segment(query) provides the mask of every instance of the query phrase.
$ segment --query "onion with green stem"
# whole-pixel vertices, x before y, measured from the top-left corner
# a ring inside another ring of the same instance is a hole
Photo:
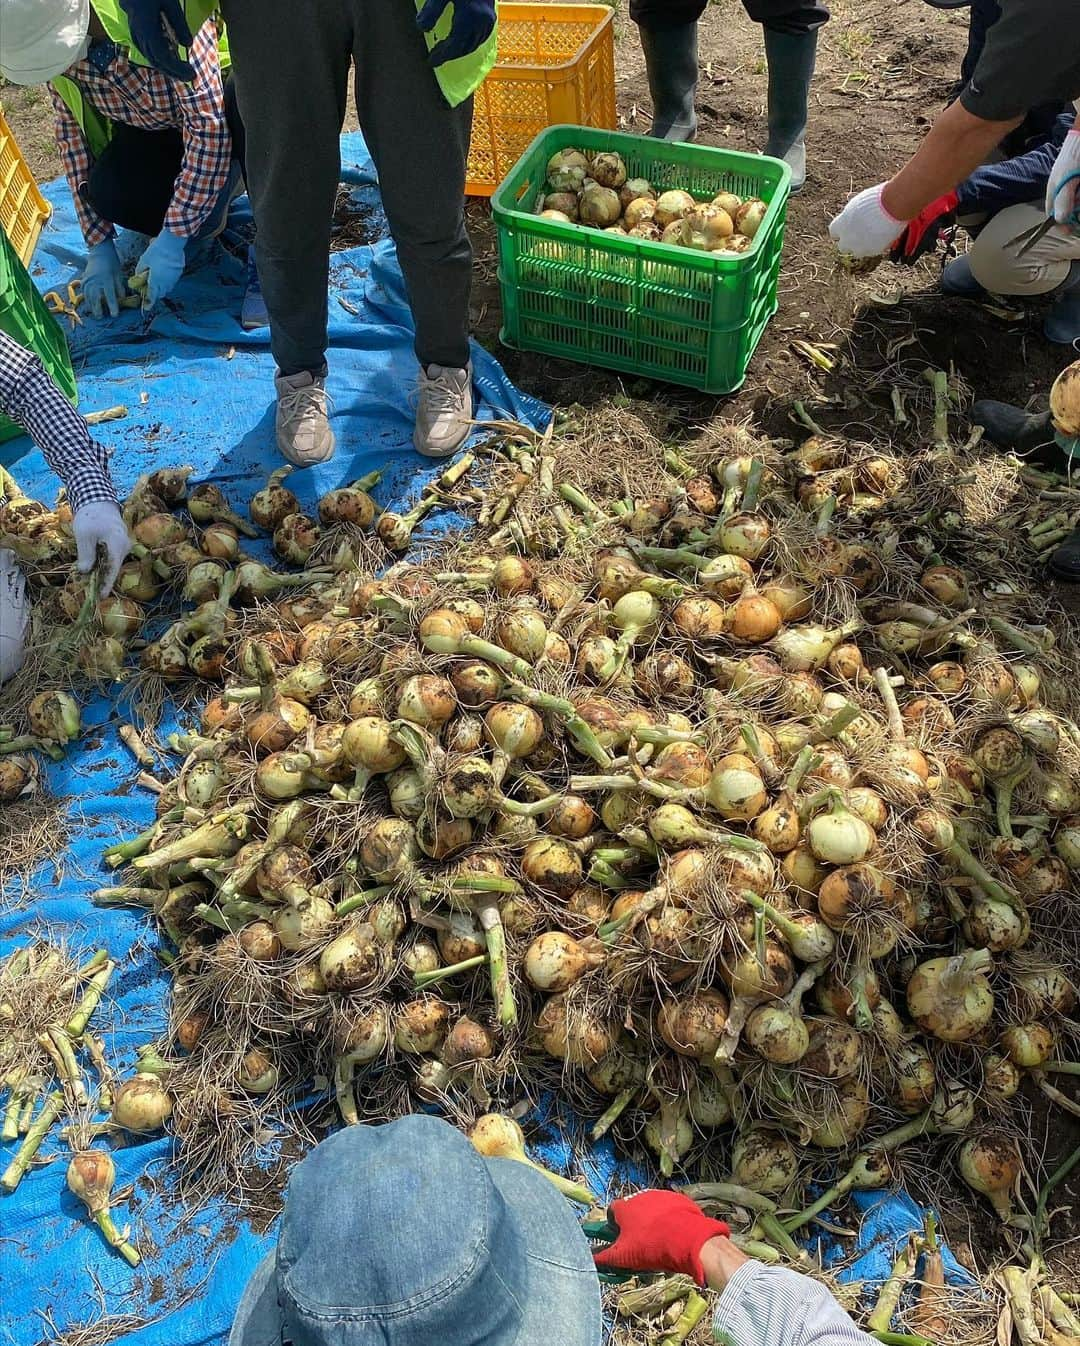
[[[111,1200],[115,1177],[115,1166],[110,1154],[104,1150],[84,1149],[76,1152],[69,1162],[66,1175],[67,1188],[81,1200],[110,1247],[116,1249],[130,1266],[138,1266],[140,1259],[138,1251],[116,1227],[111,1214]]]
[[[935,1128],[928,1111],[920,1116],[880,1137],[861,1152],[844,1175],[809,1206],[798,1214],[785,1220],[783,1225],[789,1233],[794,1233],[853,1190],[879,1190],[893,1181],[893,1167],[889,1156],[902,1146],[923,1136],[933,1134]]]
[[[724,964],[724,973],[732,998],[722,1038],[714,1058],[717,1063],[726,1064],[732,1059],[751,1011],[761,1002],[783,998],[793,987],[795,978],[790,955],[779,944],[766,940],[763,952],[760,948],[748,949]]]
[[[200,524],[208,524],[216,522],[229,524],[246,537],[253,538],[258,537],[258,531],[249,522],[238,515],[230,508],[220,489],[212,483],[202,483],[188,491],[186,506],[193,519]]]
[[[766,1060],[776,1065],[792,1065],[799,1061],[810,1048],[810,1034],[802,1012],[802,1000],[825,968],[824,961],[812,963],[804,970],[789,992],[777,1000],[762,1003],[753,1008],[747,1018],[743,1036],[750,1047]]]
[[[816,858],[831,865],[854,865],[865,859],[875,846],[877,839],[873,830],[846,806],[839,791],[830,791],[828,797],[828,811],[812,817],[805,830],[808,846]]]
[[[271,534],[286,516],[299,510],[299,500],[283,483],[293,469],[291,465],[285,465],[270,473],[266,485],[254,493],[249,502],[248,510],[253,523]]]
[[[550,1181],[563,1196],[587,1207],[593,1207],[597,1200],[590,1190],[542,1167],[529,1158],[526,1151],[524,1134],[516,1121],[501,1114],[489,1113],[478,1118],[469,1132],[469,1138],[475,1149],[486,1158],[497,1158],[510,1160],[527,1165]]]

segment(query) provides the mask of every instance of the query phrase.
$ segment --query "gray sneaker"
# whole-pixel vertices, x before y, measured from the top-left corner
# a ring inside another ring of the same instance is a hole
[[[279,452],[292,465],[302,468],[326,461],[334,454],[335,440],[328,421],[328,400],[325,388],[325,379],[304,371],[293,375],[275,377],[275,387],[277,392],[276,439]]]
[[[433,364],[421,369],[419,376],[416,422],[414,433],[414,448],[423,456],[438,458],[452,455],[466,440],[472,428],[473,407],[470,363],[463,370]]]

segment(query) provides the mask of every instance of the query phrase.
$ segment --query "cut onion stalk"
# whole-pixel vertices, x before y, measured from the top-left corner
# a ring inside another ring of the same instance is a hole
[[[931,959],[917,967],[907,986],[907,1004],[913,1020],[925,1031],[944,1042],[968,1041],[986,1027],[993,1013],[995,999],[985,972],[994,964],[989,950],[969,950],[961,955]]]
[[[587,1207],[597,1205],[597,1199],[590,1190],[542,1167],[529,1158],[526,1151],[524,1134],[516,1121],[502,1114],[488,1113],[477,1119],[469,1133],[469,1138],[475,1149],[484,1157],[511,1160],[528,1166],[548,1179],[563,1196]]]
[[[646,1121],[643,1134],[645,1142],[659,1158],[659,1166],[662,1176],[669,1179],[693,1144],[694,1136],[687,1114],[687,1104],[683,1099],[675,1100],[664,1097],[657,1111],[653,1112]]]

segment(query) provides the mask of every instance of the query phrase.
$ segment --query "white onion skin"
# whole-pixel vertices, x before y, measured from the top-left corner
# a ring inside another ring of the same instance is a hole
[[[907,986],[908,1011],[921,1029],[946,1042],[966,1041],[985,1028],[993,1013],[994,997],[983,971],[990,961],[990,952],[982,951],[983,956],[970,953],[963,960],[931,959],[917,967]]]
[[[999,1039],[1001,1047],[1011,1062],[1019,1068],[1032,1069],[1042,1066],[1054,1054],[1055,1040],[1053,1032],[1043,1023],[1011,1024],[1003,1030]]]
[[[523,968],[526,978],[534,988],[550,994],[565,991],[589,971],[592,965],[588,952],[577,940],[561,931],[545,931],[531,944],[524,957]]]

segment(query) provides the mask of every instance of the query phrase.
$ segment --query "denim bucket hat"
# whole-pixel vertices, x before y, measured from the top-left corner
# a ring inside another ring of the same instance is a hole
[[[544,1176],[518,1161],[482,1158],[463,1135],[436,1117],[415,1115],[381,1126],[350,1126],[336,1133],[304,1157],[291,1177],[275,1250],[260,1263],[244,1291],[230,1334],[229,1346],[516,1346],[601,1346],[600,1288],[587,1242],[569,1205]]]

